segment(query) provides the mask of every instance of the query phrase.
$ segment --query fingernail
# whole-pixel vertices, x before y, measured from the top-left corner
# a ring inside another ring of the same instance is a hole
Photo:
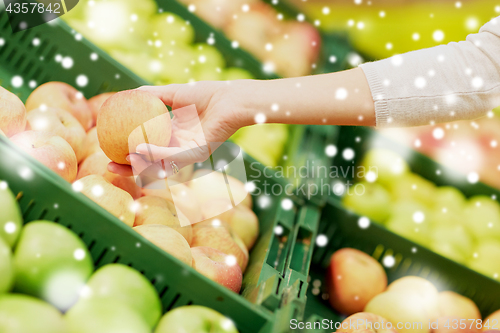
[[[129,163],[130,161],[130,156],[128,155],[127,154],[126,159]]]

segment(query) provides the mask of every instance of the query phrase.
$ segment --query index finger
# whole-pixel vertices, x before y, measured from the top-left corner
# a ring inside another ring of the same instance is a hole
[[[160,86],[142,86],[136,89],[146,91],[158,97],[165,104],[172,107],[172,106],[176,92],[178,91],[181,85],[179,84],[168,84],[170,85]]]

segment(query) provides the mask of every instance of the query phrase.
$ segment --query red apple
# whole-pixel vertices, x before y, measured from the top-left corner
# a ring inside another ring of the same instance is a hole
[[[26,122],[26,110],[21,100],[15,95],[2,87],[0,87],[0,129],[6,136],[10,137],[25,130]]]
[[[68,111],[59,108],[46,107],[30,110],[27,114],[27,130],[52,132],[66,140],[74,150],[78,163],[84,158],[84,142],[86,137],[86,133],[84,129],[77,119],[71,115]]]
[[[188,243],[182,235],[170,227],[163,225],[150,225],[142,225],[134,227],[133,229],[158,247],[190,266],[192,266],[192,254]]]
[[[345,248],[335,252],[331,258],[327,273],[327,280],[330,297],[329,300],[333,308],[340,312],[348,315],[362,311],[371,299],[385,290],[387,286],[387,276],[381,264],[369,255],[361,251],[350,248]]]
[[[97,116],[101,107],[106,100],[110,97],[116,93],[112,92],[106,92],[108,93],[103,93],[95,96],[89,99],[88,102],[90,109],[92,113],[93,119],[94,124],[95,124],[97,120]]]
[[[99,175],[89,175],[74,182],[73,187],[75,191],[80,191],[109,212],[119,218],[123,222],[129,226],[133,226],[135,215],[133,211],[134,205],[133,199],[129,193],[113,185],[103,177]]]
[[[90,175],[99,175],[103,177],[113,185],[129,193],[134,200],[141,196],[141,188],[136,183],[133,177],[125,177],[108,171],[107,166],[111,161],[101,150],[87,157],[80,165],[76,179],[80,179]]]
[[[202,247],[195,247],[191,248],[191,251],[193,259],[193,267],[199,272],[210,279],[220,284],[237,293],[240,291],[242,282],[242,272],[233,256],[229,256],[222,252],[213,248],[200,246]]]
[[[389,322],[384,318],[378,315],[366,312],[360,312],[350,316],[343,321],[340,325],[339,329],[335,332],[352,333],[396,333],[396,330],[394,329],[387,328]]]
[[[139,90],[130,90],[117,93],[112,96],[105,101],[101,108],[97,118],[97,131],[99,143],[101,148],[110,159],[117,163],[131,165],[125,158],[131,153],[135,153],[138,145],[144,143],[148,143],[164,147],[168,146],[171,136],[171,122],[168,110],[162,101],[158,98],[150,93]]]
[[[242,240],[233,232],[231,232],[229,226],[225,225],[221,220],[215,219],[210,220],[204,221],[193,225],[193,238],[192,247],[204,246],[214,248],[228,255],[233,255],[235,258],[243,273],[247,267],[249,254]]]
[[[266,44],[271,42],[273,38],[281,33],[282,26],[281,22],[277,19],[277,13],[272,7],[267,4],[258,2],[251,4],[248,12],[242,12],[238,13],[237,18],[231,19],[224,30],[231,40],[238,41],[241,46],[261,59],[265,57],[266,53]]]
[[[92,117],[92,113],[83,94],[71,86],[62,82],[49,82],[39,86],[31,93],[26,102],[26,110],[28,111],[39,108],[43,106],[50,107],[55,107],[63,109],[69,112],[78,120],[85,130],[91,129],[93,122]]]
[[[13,143],[43,164],[58,174],[68,182],[72,182],[75,180],[77,173],[77,161],[76,156],[72,148],[66,140],[50,132],[34,131],[26,131],[15,135],[10,138]]]

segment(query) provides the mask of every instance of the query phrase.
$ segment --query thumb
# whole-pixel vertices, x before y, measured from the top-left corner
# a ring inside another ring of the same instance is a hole
[[[176,92],[178,91],[181,85],[179,84],[169,84],[171,85],[159,86],[142,86],[136,89],[148,92],[156,96],[161,100],[163,101],[163,103],[167,105],[172,106]]]

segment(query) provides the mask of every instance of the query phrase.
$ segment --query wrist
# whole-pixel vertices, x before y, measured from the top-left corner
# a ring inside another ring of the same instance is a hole
[[[259,105],[261,100],[261,88],[265,81],[259,80],[237,80],[232,82],[228,92],[230,97],[235,103],[236,107],[235,116],[238,128],[248,126],[255,124],[255,115],[262,110],[262,106]]]

